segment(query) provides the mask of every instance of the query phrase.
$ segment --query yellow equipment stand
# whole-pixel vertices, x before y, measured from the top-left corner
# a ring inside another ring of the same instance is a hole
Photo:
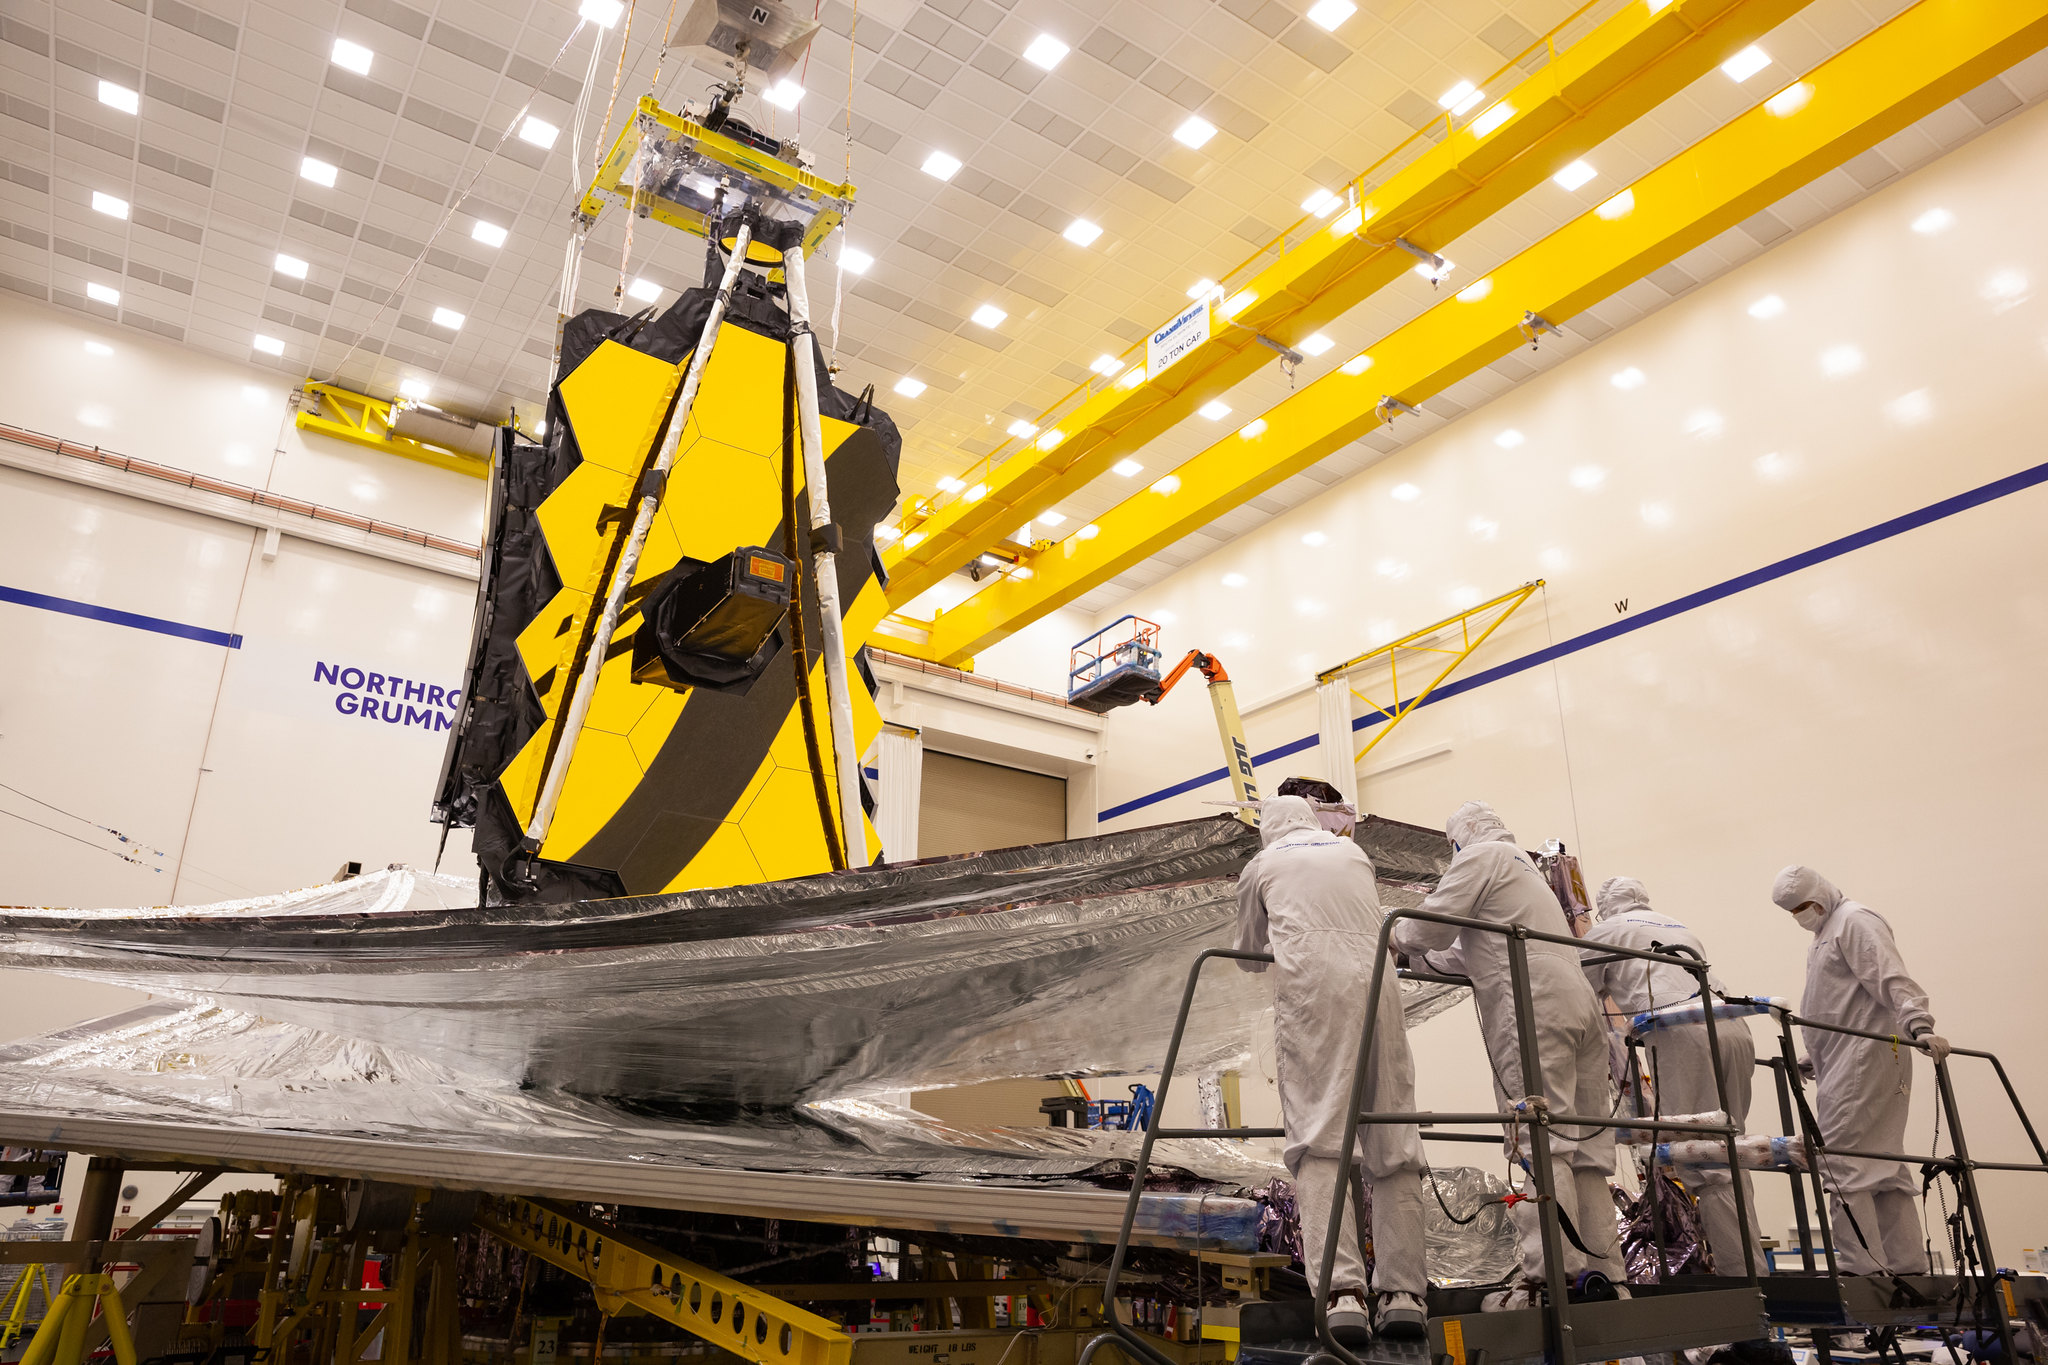
[[[123,1304],[112,1274],[105,1270],[68,1276],[22,1358],[21,1365],[83,1365],[87,1335],[96,1306],[100,1309],[117,1365],[137,1365],[137,1359]]]
[[[0,1322],[0,1350],[4,1350],[21,1338],[26,1328],[31,1292],[35,1284],[41,1283],[46,1311],[54,1301],[47,1268],[39,1263],[25,1266],[10,1295],[10,1301],[6,1318]]]

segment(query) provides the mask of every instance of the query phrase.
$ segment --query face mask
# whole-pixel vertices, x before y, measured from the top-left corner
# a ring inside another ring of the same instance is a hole
[[[1820,910],[1812,908],[1805,908],[1794,912],[1793,918],[1800,926],[1810,932],[1817,932],[1824,918],[1823,914]]]

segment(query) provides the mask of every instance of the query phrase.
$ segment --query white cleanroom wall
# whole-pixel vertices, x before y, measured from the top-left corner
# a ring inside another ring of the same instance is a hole
[[[0,902],[108,906],[209,902],[326,881],[343,862],[432,864],[440,848],[427,811],[465,666],[475,593],[474,578],[283,534],[270,555],[261,529],[15,467],[0,470],[0,625],[15,667],[0,672],[0,783]],[[0,421],[468,542],[479,539],[484,515],[484,481],[295,431],[285,404],[292,387],[273,372],[231,364],[0,294]],[[11,973],[0,986],[0,1038],[47,1030],[139,1000],[128,991]],[[470,868],[466,833],[450,838],[445,866]]]
[[[2024,1097],[2048,1118],[2047,1010],[2036,979],[2048,940],[2032,832],[2048,824],[2048,730],[2039,719],[2039,680],[2048,670],[2048,454],[2048,237],[2048,110],[2032,110],[1718,279],[1102,614],[1134,611],[1165,623],[1172,642],[1218,649],[1247,700],[1290,694],[1246,719],[1264,782],[1323,769],[1313,671],[1536,577],[1547,583],[1462,671],[1480,684],[1417,712],[1362,766],[1359,781],[1366,809],[1435,827],[1465,798],[1491,799],[1527,847],[1558,836],[1583,858],[1590,883],[1626,873],[1698,931],[1731,987],[1797,999],[1809,938],[1768,902],[1772,878],[1786,862],[1810,862],[1887,917],[1948,1038],[2002,1052]],[[1112,829],[1206,814],[1223,781],[1161,797],[1213,767],[1209,709],[1192,696],[1109,715],[1100,778],[1104,824]],[[1458,1010],[1415,1033],[1424,1104],[1451,1108],[1488,1098],[1470,1013]],[[1995,1249],[2007,1264],[2048,1235],[2048,1178],[1987,1175]],[[1986,1071],[1972,1063],[1957,1070],[1977,1156],[2026,1160],[2029,1150]],[[1933,1135],[1932,1076],[1921,1064],[1910,1138],[1923,1151]],[[1769,1178],[1766,1231],[1783,1234],[1785,1181]],[[1753,1127],[1775,1127],[1775,1103],[1760,1095]]]

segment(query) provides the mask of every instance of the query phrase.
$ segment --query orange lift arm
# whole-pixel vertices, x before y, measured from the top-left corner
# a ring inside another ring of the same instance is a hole
[[[1232,783],[1234,798],[1241,803],[1255,803],[1261,800],[1231,680],[1217,656],[1198,650],[1190,650],[1145,698],[1149,705],[1157,705],[1192,668],[1198,669],[1206,680],[1226,758],[1226,767]],[[1240,804],[1235,816],[1248,825],[1257,826],[1258,816],[1255,807]]]

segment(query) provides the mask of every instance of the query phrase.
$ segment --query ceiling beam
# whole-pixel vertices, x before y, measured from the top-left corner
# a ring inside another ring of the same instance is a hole
[[[1372,347],[1181,465],[1168,493],[1157,483],[1097,518],[1093,537],[1070,536],[1028,559],[1029,575],[1010,575],[934,619],[929,652],[952,664],[1042,617],[1394,417],[1388,398],[1413,407],[1531,340],[1527,317],[1560,323],[1653,271],[2048,45],[2048,0],[1922,0],[1807,75]]]
[[[1541,69],[1474,109],[1462,125],[1447,115],[1405,141],[1339,193],[1345,205],[1323,219],[1306,216],[1284,236],[1282,255],[1266,264],[1263,251],[1226,277],[1208,340],[1148,380],[1143,344],[1126,353],[1124,378],[1097,382],[1075,408],[1041,416],[1039,435],[1019,442],[999,465],[1002,448],[962,479],[976,494],[959,493],[908,531],[887,560],[891,602],[900,607],[1105,471],[1277,357],[1269,341],[1292,347],[1416,265],[1411,247],[1436,252],[1804,7],[1808,0],[1635,0],[1566,49],[1556,50],[1556,30],[1523,56],[1544,58]],[[1488,79],[1492,88],[1520,73],[1512,62]]]

